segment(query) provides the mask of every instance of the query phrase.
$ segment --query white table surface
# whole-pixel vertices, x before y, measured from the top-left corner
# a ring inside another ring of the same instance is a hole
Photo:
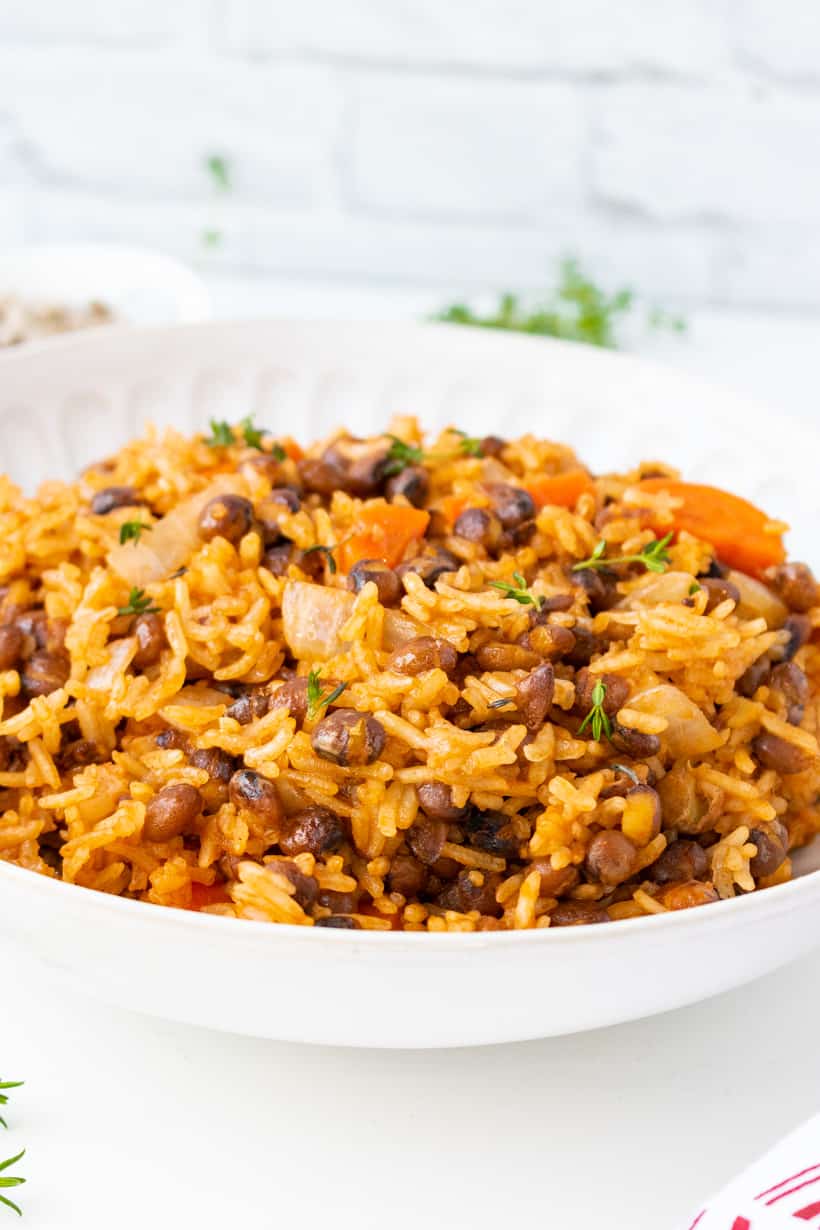
[[[580,1036],[470,1051],[356,1052],[235,1038],[143,1018],[94,1003],[19,962],[9,937],[0,936],[0,1077],[26,1079],[6,1110],[11,1129],[0,1136],[0,1159],[25,1147],[28,1154],[16,1168],[29,1182],[14,1192],[31,1230],[130,1230],[245,1226],[391,1230],[464,1226],[479,1230],[519,1224],[564,1229],[673,1230],[701,1199],[795,1124],[819,1109],[820,1053],[815,1043],[820,997],[820,953],[732,994],[662,1017]],[[685,339],[653,337],[640,349],[809,417],[816,415],[820,352],[815,321],[733,315],[700,312]],[[211,280],[218,315],[377,316],[421,315],[441,300],[434,292],[366,291],[335,285],[296,286],[224,278]]]

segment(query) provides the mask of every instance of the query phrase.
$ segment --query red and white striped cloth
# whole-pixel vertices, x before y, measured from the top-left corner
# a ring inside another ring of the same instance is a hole
[[[820,1230],[820,1114],[797,1129],[737,1177],[688,1223],[682,1230],[786,1230]]]

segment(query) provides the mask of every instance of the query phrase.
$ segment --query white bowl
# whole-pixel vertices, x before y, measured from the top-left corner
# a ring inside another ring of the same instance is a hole
[[[210,295],[202,280],[184,264],[160,252],[111,244],[88,243],[31,245],[0,249],[0,297],[12,292],[27,301],[48,304],[65,304],[79,307],[91,301],[99,301],[110,307],[117,318],[112,324],[150,325],[204,321],[211,317]]]
[[[147,418],[191,429],[214,417],[236,420],[246,415],[307,439],[340,421],[364,432],[395,412],[416,412],[430,427],[454,421],[472,433],[534,431],[571,442],[598,468],[625,465],[637,457],[664,457],[699,478],[732,487],[794,523],[793,552],[810,558],[820,499],[814,476],[820,452],[816,434],[741,399],[652,364],[566,344],[439,326],[341,324],[261,321],[87,334],[14,353],[0,358],[0,463],[28,488],[47,475],[66,475],[133,435]],[[0,926],[35,959],[102,998],[158,1016],[284,1040],[385,1047],[471,1045],[568,1033],[657,1013],[730,989],[805,953],[820,941],[820,874],[803,874],[790,884],[695,910],[593,927],[474,935],[316,931],[197,915],[114,898],[39,877],[0,862]],[[818,862],[811,849],[798,862],[806,873]]]

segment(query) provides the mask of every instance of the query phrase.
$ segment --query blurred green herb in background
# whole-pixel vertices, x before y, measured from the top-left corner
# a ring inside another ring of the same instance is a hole
[[[550,299],[542,304],[533,306],[522,301],[521,297],[510,292],[502,294],[495,309],[484,316],[463,304],[454,304],[435,315],[436,320],[485,328],[505,330],[582,342],[599,347],[617,349],[619,344],[618,329],[621,320],[635,309],[635,297],[632,289],[622,288],[611,294],[607,293],[587,276],[573,257],[561,261],[558,283]],[[654,308],[649,314],[648,321],[651,328],[669,328],[681,333],[686,327],[684,320]]]
[[[218,194],[229,194],[233,188],[230,161],[222,154],[213,153],[206,156],[204,164],[214,190]],[[202,245],[207,248],[217,248],[222,242],[222,232],[216,228],[209,228],[203,231],[201,238]]]

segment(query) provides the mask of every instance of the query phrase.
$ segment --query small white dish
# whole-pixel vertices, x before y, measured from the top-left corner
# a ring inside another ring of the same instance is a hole
[[[211,317],[210,295],[202,280],[183,263],[153,250],[95,243],[30,245],[0,250],[0,298],[11,293],[31,302],[79,307],[94,300],[103,303],[114,311],[114,324],[145,325],[204,321]]]
[[[340,422],[360,432],[382,426],[392,412],[416,413],[430,428],[454,422],[475,434],[535,432],[571,442],[595,468],[618,468],[640,457],[664,457],[700,480],[726,485],[792,522],[791,552],[812,562],[820,495],[815,479],[820,443],[812,428],[783,421],[756,404],[654,364],[562,343],[448,327],[281,321],[254,321],[84,334],[44,347],[38,343],[0,357],[0,464],[29,490],[44,477],[69,475],[83,464],[118,447],[150,420],[192,430],[214,416],[235,421],[247,414],[308,440]],[[797,958],[820,942],[820,842],[798,858],[798,878],[786,885],[689,911],[589,927],[477,935],[350,932],[294,928],[161,909],[58,883],[0,862],[0,928],[33,959],[106,1000],[151,1014],[223,1030],[294,1041],[376,1047],[467,1046],[569,1033],[650,1015],[726,991]]]

